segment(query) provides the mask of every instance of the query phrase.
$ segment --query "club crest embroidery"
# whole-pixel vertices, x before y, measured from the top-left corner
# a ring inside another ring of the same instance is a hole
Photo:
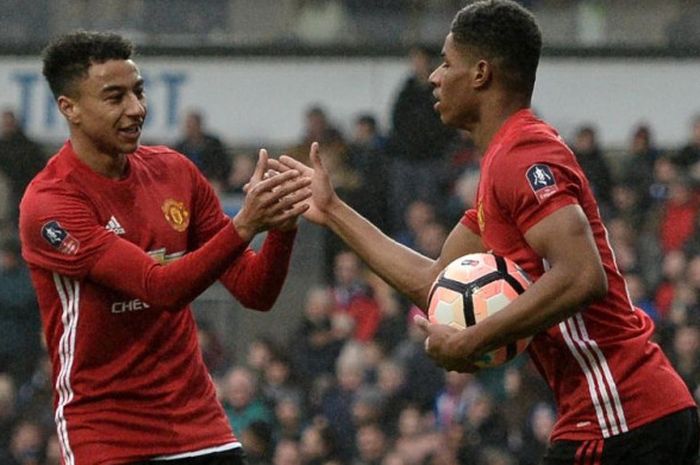
[[[183,202],[179,202],[168,198],[161,207],[166,220],[176,231],[181,232],[185,231],[189,225],[190,215]]]
[[[483,203],[479,201],[477,209],[477,220],[480,231],[483,233],[485,228],[485,219]]]
[[[554,194],[558,189],[554,176],[549,166],[542,164],[535,164],[528,169],[526,174],[528,182],[539,203],[541,203],[547,198]]]
[[[51,221],[46,223],[42,226],[41,233],[42,237],[55,249],[65,254],[72,255],[76,255],[79,249],[80,242],[66,230],[56,221]]]

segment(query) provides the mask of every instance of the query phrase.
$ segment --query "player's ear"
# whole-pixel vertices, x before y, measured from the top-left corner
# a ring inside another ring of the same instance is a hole
[[[475,89],[484,88],[491,81],[493,72],[491,63],[484,59],[479,59],[475,64],[473,70],[473,85]]]
[[[65,95],[58,96],[57,105],[59,110],[64,117],[71,123],[75,124],[79,123],[80,119],[80,113],[79,108],[75,100]]]

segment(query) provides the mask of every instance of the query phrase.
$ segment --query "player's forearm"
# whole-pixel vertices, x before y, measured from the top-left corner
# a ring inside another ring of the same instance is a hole
[[[554,267],[505,308],[479,323],[469,337],[470,341],[462,340],[461,344],[473,344],[478,354],[482,354],[494,349],[526,337],[532,336],[553,326],[582,310],[589,303],[600,296],[595,286],[597,271],[593,269],[558,269]]]
[[[240,238],[232,224],[228,224],[200,248],[173,262],[163,265],[159,264],[135,245],[125,240],[119,240],[97,261],[90,273],[91,279],[108,287],[140,299],[154,307],[178,310],[184,307],[205,290],[219,277],[233,260],[246,249],[247,243]]]
[[[267,311],[274,305],[284,284],[288,271],[296,230],[285,232],[271,230],[258,254],[249,248],[225,273],[220,280],[243,306],[251,309]]]
[[[393,287],[404,294],[421,308],[425,307],[430,287],[437,273],[435,269],[435,261],[416,252],[391,239],[342,201],[338,201],[336,205],[328,211],[328,226],[376,273]]]

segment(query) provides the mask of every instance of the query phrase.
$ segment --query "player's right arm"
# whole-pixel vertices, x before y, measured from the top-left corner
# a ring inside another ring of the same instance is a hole
[[[20,232],[23,244],[23,257],[31,264],[63,275],[81,279],[89,279],[107,288],[142,300],[155,307],[177,310],[189,303],[215,281],[236,257],[244,253],[252,236],[260,230],[288,221],[291,216],[300,214],[304,208],[300,205],[294,206],[295,196],[308,181],[291,171],[284,179],[271,178],[260,182],[247,194],[244,205],[239,214],[198,249],[173,262],[160,264],[134,244],[113,234],[101,225],[90,202],[79,194],[56,185],[33,189],[22,203],[20,219]]]
[[[371,269],[396,289],[403,293],[421,308],[426,308],[431,285],[441,270],[451,261],[465,254],[484,251],[483,245],[479,236],[469,228],[460,223],[455,226],[444,243],[440,256],[435,260],[427,257],[393,240],[339,198],[331,185],[328,175],[318,152],[318,144],[314,143],[311,148],[310,156],[312,168],[306,166],[290,157],[282,156],[278,162],[270,160],[272,167],[279,170],[295,169],[312,178],[310,207],[304,215],[310,221],[329,227],[351,248],[363,259]]]

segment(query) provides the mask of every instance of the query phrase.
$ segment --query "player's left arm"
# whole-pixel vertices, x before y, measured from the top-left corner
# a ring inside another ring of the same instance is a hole
[[[269,230],[259,252],[249,247],[231,263],[218,279],[236,299],[244,306],[251,309],[266,311],[270,309],[278,297],[286,278],[297,229],[295,220],[291,220],[278,229]],[[197,210],[193,240],[195,247],[204,242],[226,224],[227,220],[217,196],[207,181],[195,168],[192,172],[195,186],[195,203]],[[267,159],[267,152],[259,154]]]
[[[604,297],[607,292],[607,280],[591,229],[584,213],[578,204],[572,204],[558,209],[535,224],[525,234],[526,241],[549,265],[549,270],[522,294],[505,308],[474,326],[458,331],[430,325],[428,353],[447,369],[459,369],[465,360],[476,358],[496,348],[542,331],[566,319],[582,309],[587,303]]]

